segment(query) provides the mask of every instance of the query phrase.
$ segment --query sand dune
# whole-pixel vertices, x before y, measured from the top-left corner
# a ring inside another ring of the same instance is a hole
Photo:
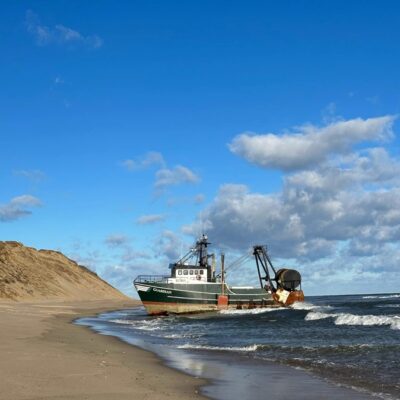
[[[4,242],[0,241],[0,299],[17,301],[60,300],[75,300],[124,299],[128,298],[102,279],[96,274],[85,267],[81,266],[58,251],[46,250],[37,250],[17,242],[8,241]]]

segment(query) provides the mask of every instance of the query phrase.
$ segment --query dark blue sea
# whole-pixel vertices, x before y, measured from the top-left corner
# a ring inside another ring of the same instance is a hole
[[[229,310],[205,314],[181,316],[149,317],[142,308],[117,311],[79,320],[78,324],[87,325],[101,333],[116,336],[130,343],[155,352],[169,364],[196,376],[219,380],[219,386],[231,384],[230,388],[234,388],[238,379],[248,382],[252,389],[251,395],[245,396],[237,390],[208,390],[204,392],[213,398],[253,398],[261,398],[268,385],[280,393],[268,378],[271,374],[271,366],[276,365],[275,376],[292,376],[297,383],[288,388],[287,393],[296,389],[306,376],[349,391],[338,392],[332,398],[359,398],[373,396],[385,399],[400,399],[400,294],[308,297],[304,303],[298,303],[290,308],[242,310]],[[217,369],[219,365],[230,367]],[[283,395],[275,398],[287,398]]]

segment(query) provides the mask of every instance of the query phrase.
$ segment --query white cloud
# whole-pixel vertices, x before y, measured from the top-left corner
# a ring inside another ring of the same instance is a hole
[[[163,157],[161,153],[153,151],[147,153],[143,156],[139,157],[136,159],[128,159],[122,162],[122,165],[129,170],[132,171],[144,169],[155,166],[165,167],[165,162]]]
[[[26,13],[25,23],[28,31],[34,38],[37,45],[42,46],[53,44],[80,44],[95,49],[99,48],[103,45],[103,41],[98,35],[88,35],[86,36],[75,30],[60,24],[58,24],[53,27],[49,27],[42,24],[36,14],[29,9]]]
[[[333,255],[339,242],[358,240],[370,244],[389,243],[400,239],[400,200],[400,186],[385,187],[392,177],[383,178],[378,187],[373,189],[370,182],[376,182],[376,177],[373,172],[368,180],[365,172],[350,174],[338,168],[324,168],[323,170],[302,172],[285,179],[282,191],[274,194],[251,193],[245,185],[223,185],[211,205],[202,212],[198,223],[186,228],[185,232],[194,234],[198,232],[200,222],[215,242],[236,249],[244,249],[255,243],[270,243],[272,248],[282,257],[288,258],[311,259]]]
[[[384,147],[371,147],[371,140],[388,138],[392,135],[390,118],[374,122],[375,128],[352,133],[346,143],[359,143],[362,150],[352,152],[344,149],[346,142],[332,125],[322,133],[329,143],[329,150],[321,159],[316,157],[307,169],[283,175],[283,188],[275,193],[253,193],[246,185],[232,184],[222,185],[214,200],[199,215],[197,220],[191,225],[183,227],[183,232],[196,236],[200,230],[207,232],[211,240],[217,247],[240,251],[245,251],[249,246],[259,243],[268,245],[274,259],[279,258],[290,264],[300,265],[306,281],[319,293],[327,288],[318,288],[321,281],[339,284],[336,292],[343,292],[342,287],[348,291],[352,284],[362,293],[362,284],[370,283],[377,279],[400,279],[400,272],[393,267],[398,259],[400,235],[400,159],[389,155]],[[337,153],[332,157],[327,157],[330,152]],[[387,259],[387,254],[392,254],[391,258]],[[374,288],[378,291],[384,288]]]
[[[381,117],[366,119],[359,118],[350,120],[333,122],[323,127],[319,127],[312,125],[303,125],[294,132],[281,135],[271,133],[260,135],[246,133],[236,136],[229,145],[230,150],[235,154],[244,158],[248,161],[262,167],[291,171],[310,168],[329,159],[330,155],[348,154],[354,145],[364,141],[382,141],[392,137],[392,127],[395,117],[390,115]]]
[[[388,246],[398,246],[400,238],[400,188],[372,191],[354,190],[324,191],[319,188],[299,185],[293,186],[286,183],[283,191],[277,194],[251,193],[245,185],[224,185],[210,206],[203,211],[197,222],[183,229],[185,233],[197,235],[201,225],[217,248],[227,248],[231,251],[245,252],[253,244],[267,244],[274,260],[280,259],[287,260],[283,265],[299,266],[309,287],[315,285],[314,292],[328,291],[328,287],[318,288],[319,276],[328,274],[332,282],[357,280],[357,285],[362,277],[374,272],[382,277],[392,271],[394,264],[387,261],[386,256]],[[364,264],[359,258],[367,260]],[[377,264],[371,261],[377,259]],[[361,287],[357,289],[362,292]]]
[[[167,165],[162,154],[158,152],[152,151],[134,159],[127,159],[120,164],[130,171],[136,171],[146,169],[155,166],[159,167],[155,174],[155,180],[154,187],[156,190],[156,195],[162,194],[167,187],[188,183],[192,183],[193,184],[199,182],[200,178],[191,170],[187,167],[181,165],[177,165],[172,168],[167,167]],[[143,222],[138,221],[139,224]]]
[[[10,222],[31,214],[30,208],[38,207],[42,205],[41,201],[37,198],[33,196],[29,195],[20,195],[22,196],[15,197],[8,203],[0,206],[0,222]]]
[[[166,220],[165,219],[165,215],[161,214],[151,214],[149,215],[143,215],[138,218],[136,222],[140,225],[145,225],[152,224]]]
[[[196,183],[199,181],[199,177],[192,171],[188,168],[182,165],[178,165],[173,168],[162,168],[156,172],[156,178],[155,187],[158,189],[162,189],[168,186],[181,184],[186,183]]]

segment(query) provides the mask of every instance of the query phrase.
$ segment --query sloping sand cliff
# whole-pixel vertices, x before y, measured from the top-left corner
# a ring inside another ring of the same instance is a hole
[[[54,299],[63,300],[74,300],[127,299],[127,297],[103,280],[96,274],[85,267],[79,265],[59,252],[50,250],[37,250],[17,242],[8,241],[4,242],[0,241],[0,299],[20,301],[33,301]]]

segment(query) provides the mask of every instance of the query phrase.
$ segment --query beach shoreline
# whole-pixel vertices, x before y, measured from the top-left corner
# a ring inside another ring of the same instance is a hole
[[[136,307],[140,305],[139,301],[103,300],[82,302],[44,301],[30,303],[0,302],[0,318],[1,322],[0,337],[0,376],[0,388],[1,398],[5,400],[32,400],[56,398],[66,400],[89,399],[104,400],[141,398],[142,399],[175,399],[182,400],[206,397],[199,395],[199,388],[207,382],[188,375],[166,366],[155,354],[130,345],[115,337],[100,335],[86,327],[73,324],[74,320],[108,311]]]
[[[258,400],[265,399],[290,400],[294,398],[301,400],[318,400],[322,398],[332,400],[371,400],[375,398],[368,392],[348,386],[335,383],[311,372],[281,363],[254,358],[242,352],[218,351],[188,347],[184,348],[159,342],[158,336],[146,336],[147,328],[152,332],[161,332],[153,324],[157,319],[151,318],[144,321],[150,322],[151,327],[145,323],[145,330],[139,330],[139,336],[129,326],[130,318],[126,319],[128,314],[124,311],[101,314],[100,318],[82,318],[75,323],[89,327],[96,332],[116,337],[130,345],[141,348],[157,355],[163,364],[176,370],[203,380],[200,390],[201,394],[213,399],[224,400]],[[144,315],[136,310],[131,310],[136,315]],[[117,326],[123,322],[120,330]]]
[[[255,399],[273,398],[281,400],[291,399],[296,394],[296,398],[313,400],[322,398],[346,400],[350,398],[362,400],[371,399],[370,395],[334,385],[303,371],[273,363],[260,362],[257,369],[254,363],[231,354],[220,357],[216,353],[176,352],[174,357],[164,356],[152,345],[145,347],[127,342],[121,337],[97,330],[76,320],[84,318],[94,319],[101,313],[140,307],[140,301],[106,301],[70,302],[50,301],[31,303],[0,302],[0,319],[2,323],[0,334],[0,375],[0,392],[5,400],[30,400],[49,399],[76,400],[80,399],[99,400],[130,399],[134,398],[159,400],[164,399]],[[185,357],[188,368],[181,368]]]

